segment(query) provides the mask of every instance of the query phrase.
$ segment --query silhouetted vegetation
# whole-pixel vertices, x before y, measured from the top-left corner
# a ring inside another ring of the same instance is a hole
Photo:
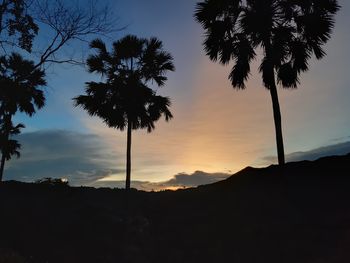
[[[343,263],[350,260],[349,242],[350,198],[350,167],[350,155],[325,158],[312,162],[287,163],[284,168],[273,166],[258,169],[249,167],[221,182],[186,190],[155,192],[130,191],[128,195],[129,207],[125,206],[126,194],[125,190],[99,189],[84,187],[62,187],[43,184],[27,184],[15,182],[4,182],[0,187],[0,223],[3,227],[0,236],[0,250],[22,257],[29,263],[121,262],[177,263],[182,262],[241,262],[245,263],[266,262],[302,263],[321,262]]]
[[[131,142],[132,130],[145,129],[150,133],[155,127],[155,123],[163,115],[167,121],[173,117],[169,109],[170,103],[170,99],[156,94],[156,92],[149,87],[151,82],[159,87],[163,87],[167,79],[166,72],[174,70],[173,59],[169,53],[164,51],[162,45],[161,41],[155,38],[147,39],[138,38],[135,36],[129,35],[113,43],[113,50],[108,52],[106,46],[101,40],[97,39],[91,42],[91,48],[96,49],[98,54],[89,56],[87,63],[90,73],[95,72],[106,78],[104,82],[87,82],[86,95],[82,95],[74,98],[76,106],[80,106],[84,109],[91,115],[100,117],[108,126],[122,130],[127,129],[127,151],[126,174],[126,190],[130,189],[131,167]]]
[[[43,66],[48,63],[83,63],[74,59],[75,53],[70,56],[63,56],[60,52],[65,46],[73,41],[80,41],[84,42],[93,35],[102,35],[110,33],[115,30],[114,20],[109,10],[98,4],[98,1],[85,2],[86,6],[82,7],[77,1],[69,1],[57,0],[53,1],[43,0],[34,1],[14,0],[3,0],[0,5],[0,133],[0,147],[1,153],[0,182],[1,182],[5,165],[5,161],[10,159],[13,154],[19,155],[20,144],[9,137],[20,132],[20,128],[25,128],[22,124],[13,127],[12,117],[19,111],[31,116],[39,109],[44,106],[45,98],[41,88],[46,85]],[[45,41],[47,45],[33,50],[33,41],[38,35],[41,28],[45,28]],[[32,60],[23,59],[23,54],[28,54]],[[20,53],[13,53],[14,49]]]
[[[41,179],[35,181],[36,184],[46,185],[57,186],[68,186],[69,183],[68,180],[67,180],[60,178],[52,178],[49,177]]]
[[[101,35],[107,35],[117,30],[117,25],[115,17],[107,6],[100,1],[84,1],[84,6],[76,0],[69,1],[59,0],[52,1],[48,0],[24,1],[26,0],[3,0],[0,5],[0,53],[8,54],[16,50],[24,50],[34,55],[30,58],[35,60],[35,67],[39,68],[48,63],[65,63],[82,64],[81,57],[81,50],[76,48],[75,52],[61,53],[67,45],[74,42],[86,43],[92,36]],[[45,42],[33,48],[33,40],[36,38],[44,38]],[[41,28],[45,33],[41,34]]]
[[[22,0],[3,0],[0,6],[0,44],[2,51],[6,52],[6,46],[17,47],[31,53],[32,47],[32,43],[34,38],[37,34],[39,29],[32,16],[28,14],[29,5],[28,1]]]
[[[155,130],[155,123],[163,116],[167,122],[172,118],[170,98],[158,95],[152,87],[163,87],[167,80],[167,72],[175,70],[171,54],[165,51],[161,41],[156,38],[146,39],[128,35],[113,43],[110,52],[100,38],[91,42],[90,47],[96,52],[85,61],[90,73],[97,73],[103,80],[87,82],[85,93],[73,99],[76,107],[81,107],[92,116],[98,116],[110,127],[127,131],[126,168],[126,191],[117,189],[84,187],[71,187],[65,179],[47,177],[29,184],[12,181],[2,182],[5,161],[20,155],[20,143],[14,139],[25,125],[13,123],[13,117],[19,112],[31,116],[44,106],[45,98],[42,88],[46,85],[44,65],[48,63],[66,63],[81,64],[74,55],[61,57],[60,51],[73,40],[86,42],[92,35],[109,33],[114,29],[109,11],[91,2],[86,9],[65,0],[48,1],[3,0],[0,6],[0,205],[0,262],[32,263],[119,262],[169,262],[282,262],[286,263],[305,262],[348,262],[350,258],[349,246],[350,242],[350,176],[350,155],[324,158],[311,162],[285,163],[280,110],[277,91],[278,84],[285,88],[296,88],[301,73],[308,70],[308,62],[313,54],[319,60],[325,55],[323,45],[329,40],[334,24],[334,16],[339,8],[336,0],[247,0],[205,0],[197,5],[195,16],[206,30],[205,49],[210,59],[225,64],[235,61],[229,77],[234,88],[244,89],[250,72],[250,64],[256,57],[256,49],[264,51],[260,69],[264,85],[270,91],[273,107],[279,165],[259,169],[248,167],[226,180],[196,188],[148,193],[131,188],[131,152],[132,130],[145,129],[149,132]],[[43,26],[51,37],[39,53],[34,51],[33,42]],[[24,59],[27,54],[32,60]]]
[[[44,106],[45,100],[44,94],[41,88],[46,84],[44,71],[37,69],[32,61],[23,59],[21,55],[13,53],[9,57],[5,56],[0,56],[0,121],[0,133],[1,143],[0,147],[2,156],[1,160],[0,179],[0,183],[2,178],[5,162],[5,160],[9,160],[13,154],[19,155],[18,149],[19,151],[20,146],[15,140],[11,140],[11,135],[15,135],[20,133],[20,128],[25,128],[21,124],[14,127],[12,121],[12,117],[18,112],[22,112],[30,116],[32,116],[36,111]]]
[[[336,0],[326,0],[322,1],[316,0],[305,1],[273,0],[264,1],[258,0],[243,1],[213,0],[206,0],[197,4],[197,9],[195,15],[197,21],[201,23],[206,32],[204,44],[205,50],[210,59],[225,65],[232,61],[234,65],[229,76],[233,87],[239,89],[244,89],[250,73],[250,64],[256,57],[256,49],[263,49],[263,55],[260,69],[264,85],[270,92],[273,106],[278,157],[279,164],[283,165],[285,162],[281,118],[276,82],[285,88],[296,88],[299,83],[299,75],[308,70],[308,61],[313,54],[317,59],[321,59],[325,54],[322,47],[329,39],[334,23],[334,16],[339,8]]]
[[[20,129],[24,128],[24,124],[19,124],[15,126],[14,127],[12,121],[9,120],[9,117],[5,117],[5,120],[1,120],[0,123],[0,150],[1,154],[0,173],[0,182],[2,181],[5,163],[5,161],[7,161],[11,159],[13,155],[16,155],[18,159],[20,157],[20,153],[19,151],[21,147],[17,140],[12,139],[12,136],[20,134]]]

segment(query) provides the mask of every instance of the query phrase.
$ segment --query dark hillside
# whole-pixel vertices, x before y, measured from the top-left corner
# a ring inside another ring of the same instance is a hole
[[[276,166],[258,169],[248,167],[224,181],[192,189],[154,193],[149,193],[133,190],[128,195],[122,190],[80,188],[7,182],[0,186],[0,262],[27,262],[32,263],[55,262],[151,262],[277,262],[311,262],[350,262],[350,155],[344,156],[323,158],[313,162],[306,161],[287,164],[283,170]]]

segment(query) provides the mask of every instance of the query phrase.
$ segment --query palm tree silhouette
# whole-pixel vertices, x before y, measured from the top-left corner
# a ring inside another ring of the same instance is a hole
[[[43,91],[40,88],[46,84],[44,71],[37,69],[32,61],[26,60],[16,53],[13,53],[9,56],[0,56],[0,96],[1,144],[2,142],[1,151],[2,156],[1,158],[0,181],[1,182],[3,176],[3,172],[5,164],[5,160],[9,160],[12,154],[17,154],[20,145],[15,140],[10,140],[10,136],[18,133],[20,129],[24,127],[22,124],[18,125],[15,128],[12,124],[12,117],[19,111],[31,116],[39,109],[43,107],[45,103],[45,99]]]
[[[163,86],[168,78],[164,75],[169,71],[174,71],[173,59],[171,55],[163,50],[161,41],[155,38],[147,39],[139,38],[133,35],[129,35],[113,43],[113,48],[111,52],[108,52],[105,44],[99,38],[91,42],[91,48],[96,49],[97,53],[89,57],[87,61],[89,72],[95,72],[101,75],[105,78],[105,82],[87,82],[86,95],[82,95],[75,98],[75,106],[80,106],[84,109],[92,116],[98,116],[110,127],[116,128],[122,131],[126,128],[127,132],[126,190],[130,190],[131,168],[131,148],[132,130],[141,129],[146,128],[149,133],[155,128],[155,123],[163,115],[167,121],[173,117],[169,109],[170,103],[169,98],[157,95],[155,91],[148,86],[150,85]]]
[[[234,88],[244,89],[250,72],[250,64],[256,57],[255,49],[260,49],[264,52],[260,69],[264,85],[270,92],[273,108],[276,136],[278,159],[280,166],[285,163],[281,118],[276,82],[285,88],[296,88],[299,83],[299,74],[308,70],[308,61],[314,53],[316,59],[320,59],[326,54],[321,46],[328,41],[334,24],[334,15],[339,8],[336,0],[294,0],[250,0],[246,1],[236,0],[229,1],[225,0],[207,0],[197,4],[195,15],[196,20],[201,23],[206,32],[204,44],[205,50],[210,59],[227,65],[231,60],[235,62],[229,77]]]

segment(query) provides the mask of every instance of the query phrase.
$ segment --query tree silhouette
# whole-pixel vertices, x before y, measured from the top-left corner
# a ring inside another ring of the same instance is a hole
[[[171,55],[163,50],[162,42],[156,38],[146,39],[135,37],[137,36],[129,35],[113,43],[113,48],[111,52],[108,52],[106,46],[101,40],[97,39],[91,42],[91,48],[96,49],[98,53],[90,56],[87,61],[89,72],[101,74],[105,78],[105,82],[87,82],[86,95],[82,95],[74,98],[76,106],[80,106],[84,109],[91,115],[100,117],[108,126],[122,130],[127,129],[127,150],[126,173],[126,190],[130,189],[131,167],[131,148],[132,130],[142,129],[146,128],[149,133],[155,128],[155,123],[163,115],[167,121],[173,117],[169,109],[170,103],[169,98],[157,95],[155,91],[149,87],[152,84],[162,88],[168,78],[164,75],[169,71],[174,71],[173,59]]]
[[[245,1],[239,0],[207,0],[197,4],[195,17],[202,25],[206,32],[204,44],[205,50],[210,59],[226,65],[231,61],[235,62],[229,77],[234,88],[244,89],[250,72],[250,64],[256,57],[255,49],[260,49],[264,52],[260,68],[264,85],[270,92],[273,107],[278,157],[278,162],[282,166],[285,162],[281,118],[276,82],[285,88],[296,88],[299,83],[299,75],[308,70],[308,61],[314,53],[316,59],[320,59],[326,54],[321,46],[328,41],[334,24],[334,15],[339,8],[336,0],[249,0]]]
[[[13,53],[9,56],[0,56],[0,108],[1,132],[1,149],[2,151],[0,180],[2,178],[5,161],[13,154],[8,154],[11,152],[16,154],[16,150],[20,148],[16,141],[10,140],[10,136],[19,132],[19,129],[25,127],[21,125],[14,127],[12,124],[12,117],[19,111],[31,116],[39,109],[43,107],[45,103],[45,99],[43,91],[40,88],[46,84],[44,71],[36,68],[33,62],[22,58],[20,54]],[[10,152],[9,149],[13,149]]]
[[[66,45],[79,41],[85,43],[89,41],[92,35],[105,35],[117,30],[115,26],[116,22],[107,6],[95,0],[85,1],[83,6],[76,0],[69,1],[61,0],[37,0],[33,1],[17,0],[2,0],[0,4],[0,57],[0,125],[7,121],[11,123],[12,117],[18,110],[31,116],[38,109],[43,108],[45,97],[38,87],[45,85],[44,74],[43,67],[48,64],[60,63],[82,64],[76,52],[64,52]],[[19,55],[12,52],[16,50],[22,55],[26,54],[30,56],[33,62],[24,59]],[[9,139],[9,131],[3,130],[2,136],[5,141]],[[33,46],[33,40],[39,38],[38,45]],[[43,34],[39,34],[39,29],[45,29]]]
[[[21,147],[17,140],[15,140],[11,139],[12,136],[20,134],[20,130],[25,127],[23,124],[19,124],[15,126],[13,126],[13,122],[8,119],[7,120],[3,120],[1,121],[0,130],[0,149],[2,156],[1,155],[0,172],[0,183],[2,180],[5,163],[6,159],[7,161],[11,159],[13,155],[16,155],[18,159],[20,157],[20,153],[19,151]]]
[[[0,5],[0,45],[3,50],[5,50],[5,46],[8,45],[12,47],[15,46],[25,50],[31,53],[32,46],[32,42],[34,38],[37,34],[39,29],[32,16],[28,14],[29,5],[28,1],[22,0],[4,0]]]
[[[110,8],[103,1],[93,0],[84,1],[84,6],[77,0],[66,1],[64,0],[37,0],[33,1],[17,0],[4,0],[0,2],[0,53],[5,54],[9,54],[14,51],[24,50],[32,54],[31,59],[34,59],[36,67],[41,68],[46,64],[51,63],[61,63],[82,64],[83,50],[79,51],[76,47],[73,53],[71,48],[65,49],[68,45],[76,42],[87,43],[91,38],[91,36],[102,35],[107,35],[118,30],[116,27],[117,23],[117,19],[113,15]],[[34,39],[39,39],[36,46],[32,46]]]

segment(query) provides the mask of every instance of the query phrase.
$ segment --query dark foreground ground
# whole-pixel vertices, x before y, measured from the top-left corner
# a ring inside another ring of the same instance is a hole
[[[350,155],[339,157],[327,157],[314,162],[290,163],[282,170],[275,166],[262,169],[247,168],[225,181],[197,188],[173,192],[147,193],[134,190],[127,196],[123,190],[76,188],[8,182],[0,186],[0,263],[7,262],[25,263],[126,262],[164,263],[171,262],[238,262],[299,263],[350,262]]]

